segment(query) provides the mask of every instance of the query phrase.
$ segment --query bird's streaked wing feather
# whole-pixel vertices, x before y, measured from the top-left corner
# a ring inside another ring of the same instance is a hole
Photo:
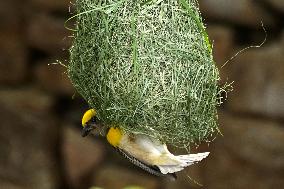
[[[148,165],[140,161],[134,157],[130,155],[126,152],[121,149],[117,148],[116,149],[121,155],[127,159],[132,163],[137,166],[150,173],[151,174],[162,177],[167,177],[171,179],[177,179],[176,174],[165,174],[161,173],[161,172],[158,167],[154,166]]]

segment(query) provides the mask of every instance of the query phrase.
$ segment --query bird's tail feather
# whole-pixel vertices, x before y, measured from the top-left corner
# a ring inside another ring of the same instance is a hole
[[[180,155],[176,157],[186,166],[188,166],[198,162],[205,158],[209,155],[209,152],[206,152],[202,153],[192,154],[184,155]]]
[[[174,173],[182,170],[186,167],[198,162],[205,158],[209,155],[209,152],[205,152],[203,153],[192,154],[184,155],[175,156],[176,158],[180,163],[175,165],[158,165],[158,166],[160,170],[163,174],[172,173]]]

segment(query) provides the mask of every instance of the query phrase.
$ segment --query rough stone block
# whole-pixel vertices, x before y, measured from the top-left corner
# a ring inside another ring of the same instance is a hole
[[[104,157],[105,152],[102,144],[98,141],[92,140],[92,137],[84,137],[86,138],[81,137],[80,131],[76,129],[71,127],[68,123],[63,130],[63,140],[62,149],[65,166],[68,182],[71,185],[77,188],[80,188],[80,186],[85,184],[87,179],[85,178],[88,173],[92,173],[96,168],[96,167],[100,165]]]
[[[35,77],[38,85],[47,91],[48,91],[54,94],[60,94],[67,95],[71,97],[75,92],[75,91],[68,77],[66,72],[66,68],[60,65],[53,65],[54,60],[45,60],[38,62],[36,67],[35,70]]]
[[[6,32],[0,32],[0,39],[1,43],[0,48],[0,83],[11,84],[16,84],[20,83],[24,81],[27,73],[27,51],[23,41],[21,37],[18,33]]]
[[[23,4],[20,2],[16,0],[10,0],[8,1],[0,1],[0,22],[1,24],[0,31],[8,31],[6,30],[13,31],[19,31],[22,25],[22,21],[23,19],[22,15],[23,11]]]
[[[12,109],[20,113],[21,112],[26,112],[30,114],[44,114],[51,111],[51,110],[54,105],[54,100],[51,96],[47,95],[33,87],[23,87],[20,89],[3,89],[3,87],[0,91],[0,101],[11,109]]]
[[[20,93],[15,97],[14,92],[6,93],[1,92],[0,105],[0,118],[1,122],[0,127],[0,178],[1,176],[0,184],[1,188],[9,188],[14,189],[19,188],[23,189],[27,188],[32,189],[51,189],[58,188],[61,183],[57,153],[58,143],[58,127],[51,116],[46,116],[42,111],[34,112],[33,106],[35,102],[40,102],[43,97],[38,94],[31,96]],[[21,98],[25,99],[26,102],[21,102]]]
[[[284,117],[284,98],[283,100],[284,92],[284,65],[283,67],[284,52],[282,44],[277,42],[268,46],[255,49],[251,49],[238,56],[235,61],[231,62],[231,78],[234,82],[234,91],[230,95],[228,99],[228,106],[233,110],[238,112],[258,114],[267,116],[278,117]]]
[[[275,22],[273,17],[268,11],[264,9],[260,6],[255,1],[251,0],[237,0],[239,1],[231,0],[200,0],[199,3],[200,3],[201,11],[205,16],[207,18],[213,20],[218,20],[235,23],[241,25],[253,28],[261,28],[261,20],[267,26],[274,26]]]
[[[43,51],[50,54],[61,55],[67,54],[67,50],[66,52],[62,51],[65,49],[65,50],[69,48],[71,44],[71,40],[69,37],[70,33],[64,26],[65,19],[63,18],[59,18],[43,13],[39,13],[31,16],[27,29],[28,39],[28,43],[33,47]]]
[[[284,1],[282,0],[264,0],[267,2],[276,9],[282,12],[283,14],[284,12]]]
[[[204,186],[209,189],[225,189],[229,188],[233,189],[252,188],[266,189],[269,188],[277,188],[284,185],[283,174],[284,158],[284,128],[274,122],[249,118],[237,118],[236,115],[221,113],[220,120],[221,129],[223,133],[224,137],[218,138],[215,143],[211,145],[211,153],[204,167]]]
[[[66,12],[68,11],[68,7],[71,5],[70,0],[29,0],[31,5],[36,6],[34,7],[49,11],[59,11]]]

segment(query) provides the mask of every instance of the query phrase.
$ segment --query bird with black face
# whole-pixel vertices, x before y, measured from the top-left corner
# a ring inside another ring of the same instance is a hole
[[[117,126],[111,126],[109,127],[99,123],[96,118],[96,110],[92,109],[88,109],[84,114],[82,118],[82,127],[83,125],[82,135],[83,137],[87,136],[91,132],[95,133],[99,133],[104,136],[105,136],[109,144],[115,148],[119,153],[136,165],[148,172],[157,176],[161,176],[166,177],[172,179],[176,179],[176,172],[183,170],[184,168],[200,161],[208,156],[210,152],[199,153],[195,154],[179,155],[175,156],[170,152],[165,144],[163,144],[158,140],[142,134],[127,133],[121,128]]]

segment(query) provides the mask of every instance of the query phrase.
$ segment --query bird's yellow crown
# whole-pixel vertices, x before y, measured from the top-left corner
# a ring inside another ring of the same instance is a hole
[[[95,115],[96,117],[96,111],[94,109],[91,109],[87,110],[84,114],[82,118],[82,126],[85,127],[86,123],[90,121]]]

